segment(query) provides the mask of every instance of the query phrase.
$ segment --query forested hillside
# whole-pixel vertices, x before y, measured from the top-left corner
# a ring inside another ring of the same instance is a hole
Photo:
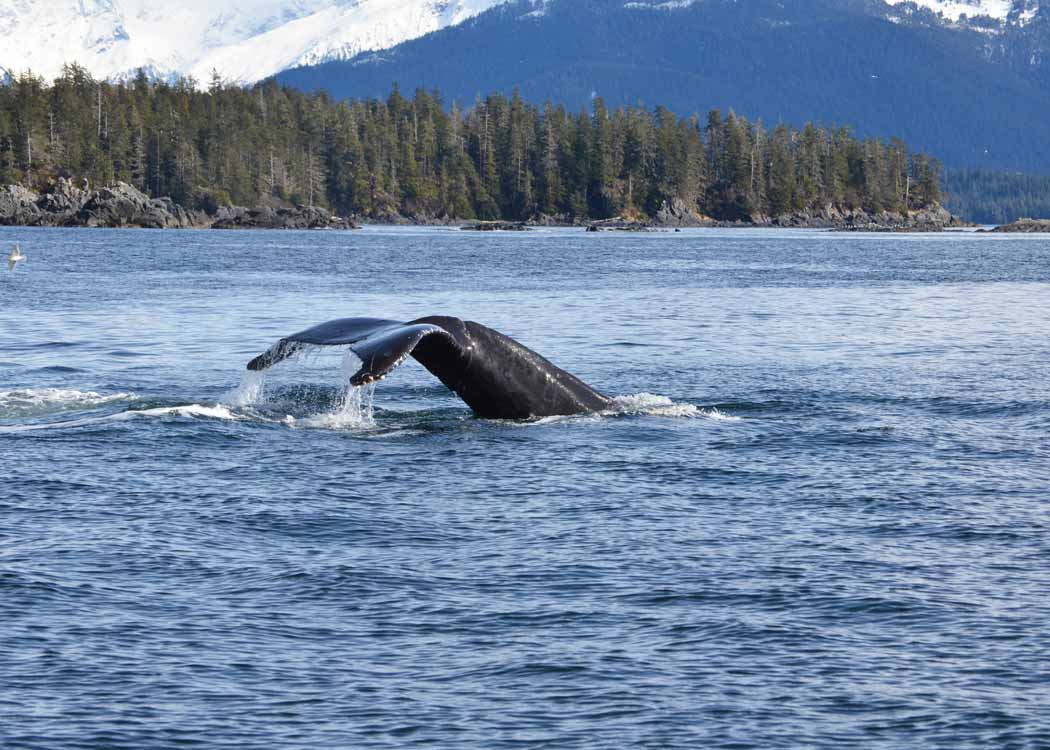
[[[730,112],[679,116],[661,107],[607,109],[599,97],[590,111],[568,111],[561,106],[528,104],[518,96],[491,95],[464,109],[446,106],[437,94],[418,91],[409,99],[395,89],[386,99],[335,101],[322,93],[308,94],[267,82],[248,89],[215,82],[205,91],[185,82],[174,85],[150,82],[143,74],[125,85],[99,82],[74,66],[52,84],[27,76],[0,88],[0,183],[20,183],[43,191],[54,177],[66,176],[95,185],[126,181],[154,196],[167,195],[186,207],[210,209],[229,202],[250,206],[270,196],[296,203],[326,206],[341,214],[371,217],[528,219],[542,214],[575,218],[654,214],[666,201],[713,218],[733,220],[827,206],[902,211],[939,201],[938,163],[922,154],[911,153],[901,141],[858,140],[845,128],[766,126]]]
[[[1002,224],[1021,218],[1050,218],[1050,176],[1040,176],[1017,173],[993,172],[978,170],[949,170],[944,181],[948,191],[948,205],[952,211],[965,217],[971,221],[989,224]]]
[[[385,95],[395,81],[406,89],[436,87],[449,97],[468,103],[479,93],[520,91],[527,101],[549,100],[575,110],[600,95],[610,108],[626,105],[663,105],[679,113],[731,108],[769,123],[849,123],[862,137],[900,137],[916,149],[935,153],[950,167],[1050,173],[1050,62],[1050,3],[1021,28],[999,33],[974,24],[947,24],[910,4],[893,9],[876,0],[706,0],[702,2],[664,2],[660,0],[516,0],[493,8],[474,19],[384,51],[279,73],[278,81],[306,90],[326,89],[334,98]]]

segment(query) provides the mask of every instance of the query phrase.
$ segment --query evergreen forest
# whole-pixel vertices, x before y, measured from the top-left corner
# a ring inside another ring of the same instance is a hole
[[[1001,172],[981,170],[948,170],[944,180],[948,195],[947,205],[954,212],[972,221],[987,224],[1003,224],[1021,218],[1050,218],[1050,177],[1011,172]]]
[[[52,83],[26,74],[0,87],[0,184],[20,184],[42,191],[60,175],[94,187],[125,181],[154,196],[169,196],[186,207],[210,210],[225,204],[254,205],[271,200],[328,207],[339,214],[375,218],[525,220],[543,215],[574,219],[653,215],[666,203],[721,220],[743,220],[829,206],[902,212],[940,201],[940,166],[934,158],[910,151],[901,140],[857,139],[847,127],[767,125],[713,109],[704,117],[633,107],[610,109],[597,97],[588,111],[570,111],[559,105],[526,103],[519,95],[494,94],[465,106],[444,102],[438,93],[417,90],[409,99],[395,88],[385,99],[334,100],[323,92],[307,93],[268,81],[246,88],[216,78],[205,88],[188,79],[174,83],[152,81],[142,74],[126,82],[97,82],[83,69],[72,64]]]

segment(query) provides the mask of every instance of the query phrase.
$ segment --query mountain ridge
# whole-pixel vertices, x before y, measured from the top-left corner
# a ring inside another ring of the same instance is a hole
[[[239,83],[251,83],[297,65],[350,57],[363,51],[385,48],[465,19],[490,8],[501,0],[294,0],[240,0],[236,3],[211,0],[183,0],[177,4],[158,6],[149,0],[8,0],[0,10],[0,67],[15,75],[29,70],[48,79],[56,77],[67,62],[81,65],[98,79],[128,78],[141,68],[161,80],[191,77],[205,83],[215,70],[223,79]]]
[[[63,63],[78,63],[99,79],[127,78],[141,67],[155,77],[172,79],[186,75],[205,82],[215,69],[223,79],[247,84],[290,68],[352,58],[357,54],[379,51],[462,22],[513,0],[242,0],[184,0],[177,5],[158,6],[148,0],[8,0],[0,11],[0,69],[16,74],[30,70],[49,79],[57,76]],[[1017,44],[1016,33],[1041,17],[1039,0],[873,0],[859,2],[873,13],[900,24],[930,23],[977,30],[992,38],[984,43],[990,56],[1011,54],[1008,48]],[[710,0],[617,0],[624,9],[666,12],[685,10]],[[553,0],[532,0],[528,15],[539,17],[548,12]],[[846,10],[859,4],[856,0],[841,0],[839,5]],[[1035,52],[1040,58],[1046,50],[1042,47]]]
[[[989,31],[966,24],[947,24],[926,7],[859,0],[832,3],[821,0],[758,0],[745,4],[721,0],[682,3],[624,3],[620,0],[549,0],[543,3],[519,0],[497,6],[470,20],[383,51],[278,74],[279,82],[308,90],[325,89],[338,98],[380,95],[396,82],[406,90],[434,87],[466,105],[482,92],[519,90],[528,101],[550,99],[574,108],[587,107],[593,96],[601,96],[610,107],[641,102],[683,112],[730,108],[768,123],[813,121],[862,127],[863,135],[897,136],[941,157],[951,166],[991,169],[1038,169],[1050,172],[1050,157],[1042,146],[1050,135],[1050,80],[1041,55],[1025,52],[1039,64],[1024,65],[1001,46],[1021,32],[1035,49],[1042,49],[1047,12],[1041,10],[1024,25],[1004,21],[993,33],[1001,48],[994,54],[987,50]]]

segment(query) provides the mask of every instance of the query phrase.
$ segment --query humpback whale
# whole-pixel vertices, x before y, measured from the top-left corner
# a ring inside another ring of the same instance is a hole
[[[351,384],[358,386],[379,381],[411,356],[459,396],[479,417],[494,419],[519,419],[595,412],[610,408],[612,401],[573,375],[557,367],[542,356],[502,333],[475,322],[442,316],[430,316],[407,322],[370,318],[348,318],[330,321],[283,338],[248,364],[248,370],[262,371],[297,353],[306,346],[347,346],[362,360],[362,366],[350,379]]]

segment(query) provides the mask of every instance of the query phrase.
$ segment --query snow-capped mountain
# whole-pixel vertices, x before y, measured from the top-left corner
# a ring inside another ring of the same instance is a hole
[[[180,0],[171,3],[152,0],[1,0],[0,5],[0,71],[21,72],[28,70],[50,79],[59,73],[63,64],[77,62],[101,79],[125,77],[141,67],[160,77],[190,76],[207,83],[215,70],[225,79],[242,83],[255,81],[295,66],[351,57],[362,52],[383,49],[462,21],[498,4],[502,0]]]
[[[0,0],[0,75],[30,70],[49,79],[57,75],[64,63],[78,62],[99,78],[122,78],[142,68],[159,77],[191,76],[205,84],[216,70],[225,80],[246,84],[294,67],[350,58],[361,53],[386,49],[471,18],[509,0],[179,0],[171,2],[152,0]],[[891,19],[906,20],[926,12],[952,25],[971,25],[986,31],[1022,26],[1037,14],[1039,0],[884,0]],[[680,11],[708,0],[620,0],[626,10]],[[553,0],[532,0],[530,17],[544,14]],[[840,0],[844,7],[852,0]]]
[[[945,20],[953,22],[980,17],[1002,22],[1014,22],[1022,24],[1031,19],[1038,9],[1038,0],[883,0],[888,6],[901,6],[901,10],[905,12],[923,9],[928,10]],[[695,5],[704,0],[628,0],[623,3],[626,8],[637,9],[674,11]]]
[[[1038,10],[1038,0],[883,0],[889,5],[907,11],[913,6],[919,9],[926,9],[948,21],[957,23],[965,20],[983,18],[1005,23],[1025,24],[1033,18]]]

